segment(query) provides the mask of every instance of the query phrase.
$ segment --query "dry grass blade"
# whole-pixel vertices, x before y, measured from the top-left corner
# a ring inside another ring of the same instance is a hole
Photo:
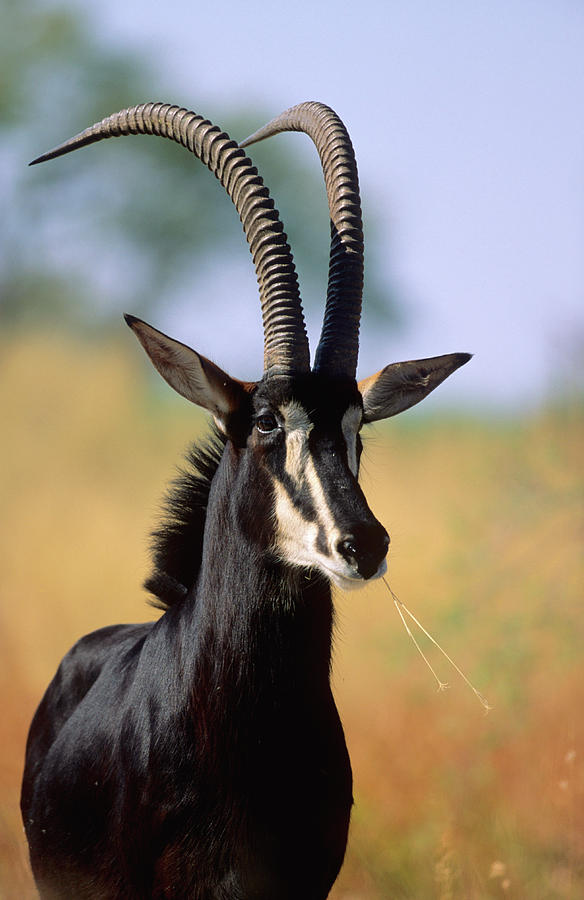
[[[384,576],[383,581],[392,597],[394,603],[406,630],[423,659],[437,681],[439,691],[445,690],[449,685],[441,681],[421,649],[406,621],[404,613],[411,619],[426,636],[440,651],[460,676],[470,688],[476,696],[483,707],[486,713],[493,708],[488,702],[486,698],[475,688],[467,677],[458,666],[434,638],[424,627],[414,615],[397,596],[393,591]]]

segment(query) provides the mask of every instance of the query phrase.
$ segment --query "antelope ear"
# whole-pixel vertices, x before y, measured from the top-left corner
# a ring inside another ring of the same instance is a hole
[[[422,400],[446,378],[462,365],[469,361],[472,355],[464,353],[457,353],[426,359],[390,364],[375,374],[359,382],[358,386],[363,398],[364,414],[364,422],[372,422],[393,416],[409,408]]]
[[[136,317],[126,314],[125,321],[137,337],[156,369],[172,388],[188,400],[212,413],[219,427],[226,433],[230,418],[245,405],[252,385],[234,379],[209,360],[187,346],[169,337]]]

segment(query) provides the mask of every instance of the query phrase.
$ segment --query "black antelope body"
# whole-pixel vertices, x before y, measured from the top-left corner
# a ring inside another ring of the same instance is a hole
[[[357,384],[356,372],[363,277],[363,240],[356,164],[350,138],[332,109],[312,101],[292,108],[247,140],[246,145],[283,131],[304,131],[314,140],[323,166],[331,220],[330,269],[323,328],[312,368],[292,256],[279,217],[265,186],[242,148],[202,117],[174,106],[149,103],[112,115],[34,162],[51,158],[107,137],[150,132],[177,141],[203,161],[224,186],[239,213],[252,254],[259,285],[265,337],[264,373],[257,383],[245,383],[229,376],[206,358],[135,317],[125,317],[156,368],[176,391],[213,414],[213,437],[191,453],[190,466],[168,497],[167,519],[154,536],[154,573],[146,584],[166,611],[156,623],[110,626],[82,638],[64,658],[34,718],[28,742],[21,802],[33,870],[42,898],[225,898],[231,900],[316,900],[327,896],[343,862],[352,801],[352,775],[343,732],[329,684],[333,614],[330,583],[348,589],[384,573],[389,536],[372,514],[358,483],[362,425],[396,414],[421,400],[469,357],[462,353],[390,365]]]

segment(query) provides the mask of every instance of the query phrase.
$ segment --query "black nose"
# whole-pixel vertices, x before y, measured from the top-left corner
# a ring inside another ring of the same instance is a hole
[[[390,539],[384,528],[377,522],[365,525],[355,525],[350,530],[339,542],[337,546],[338,551],[349,564],[365,579],[372,577],[378,570],[387,553]]]

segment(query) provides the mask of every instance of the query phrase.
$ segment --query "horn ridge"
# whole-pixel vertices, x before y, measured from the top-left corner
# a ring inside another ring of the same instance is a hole
[[[104,139],[132,134],[153,134],[173,140],[194,153],[220,181],[235,205],[250,247],[259,287],[264,329],[264,371],[273,374],[289,374],[310,371],[308,343],[296,273],[291,251],[277,211],[267,189],[257,171],[242,149],[223,131],[201,116],[184,108],[169,104],[149,102],[123,110],[105,118],[59,146],[34,160],[32,164],[48,160]]]
[[[245,147],[276,134],[287,131],[302,131],[313,140],[320,158],[326,187],[331,225],[331,238],[327,295],[321,338],[316,353],[314,367],[316,371],[355,377],[357,364],[359,332],[363,287],[364,251],[363,232],[357,166],[351,141],[343,122],[330,107],[314,100],[290,108],[241,143],[239,147]]]

